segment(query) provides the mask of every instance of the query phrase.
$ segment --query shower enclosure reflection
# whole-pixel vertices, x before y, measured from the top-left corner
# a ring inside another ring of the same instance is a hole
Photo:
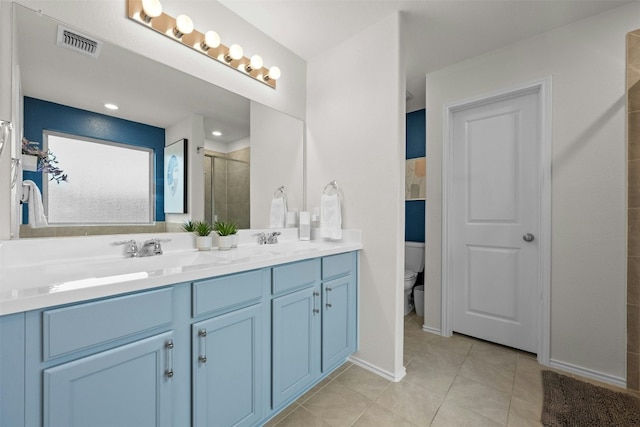
[[[222,153],[209,150],[205,151],[204,166],[205,192],[205,220],[211,223],[218,221],[234,221],[240,229],[250,228],[250,148],[246,147],[229,153]]]

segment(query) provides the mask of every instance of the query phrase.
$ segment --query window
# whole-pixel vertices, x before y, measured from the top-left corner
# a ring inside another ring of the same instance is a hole
[[[45,131],[44,136],[45,147],[52,151],[59,162],[58,166],[68,175],[68,182],[57,183],[51,180],[45,183],[45,204],[49,223],[53,225],[92,224],[148,224],[153,222],[154,210],[153,149]],[[47,180],[46,173],[42,180]]]

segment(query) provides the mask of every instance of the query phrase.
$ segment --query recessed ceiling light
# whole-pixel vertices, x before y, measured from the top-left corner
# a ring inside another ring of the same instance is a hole
[[[117,105],[109,103],[106,103],[105,102],[104,107],[111,110],[118,110],[119,107]]]
[[[222,132],[217,130],[215,131],[214,132],[213,130],[212,135],[217,136],[222,136]]]

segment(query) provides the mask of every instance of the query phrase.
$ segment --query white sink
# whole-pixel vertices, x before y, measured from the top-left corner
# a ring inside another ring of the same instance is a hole
[[[102,261],[98,261],[87,265],[96,277],[100,277],[141,272],[145,272],[162,271],[167,272],[171,271],[180,272],[188,270],[196,266],[215,265],[226,264],[225,260],[221,259],[208,252],[184,252],[182,253],[172,253],[139,258],[128,258],[116,260]]]
[[[269,252],[275,255],[296,255],[317,252],[317,251],[335,248],[335,244],[306,241],[295,241],[293,242],[284,242],[271,245],[265,245],[265,246]]]

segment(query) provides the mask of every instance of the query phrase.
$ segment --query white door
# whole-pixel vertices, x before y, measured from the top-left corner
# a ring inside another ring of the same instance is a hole
[[[540,225],[540,123],[538,90],[527,91],[455,110],[452,119],[450,203],[449,208],[450,263],[453,313],[453,331],[531,352],[537,353],[538,275],[538,237]]]

